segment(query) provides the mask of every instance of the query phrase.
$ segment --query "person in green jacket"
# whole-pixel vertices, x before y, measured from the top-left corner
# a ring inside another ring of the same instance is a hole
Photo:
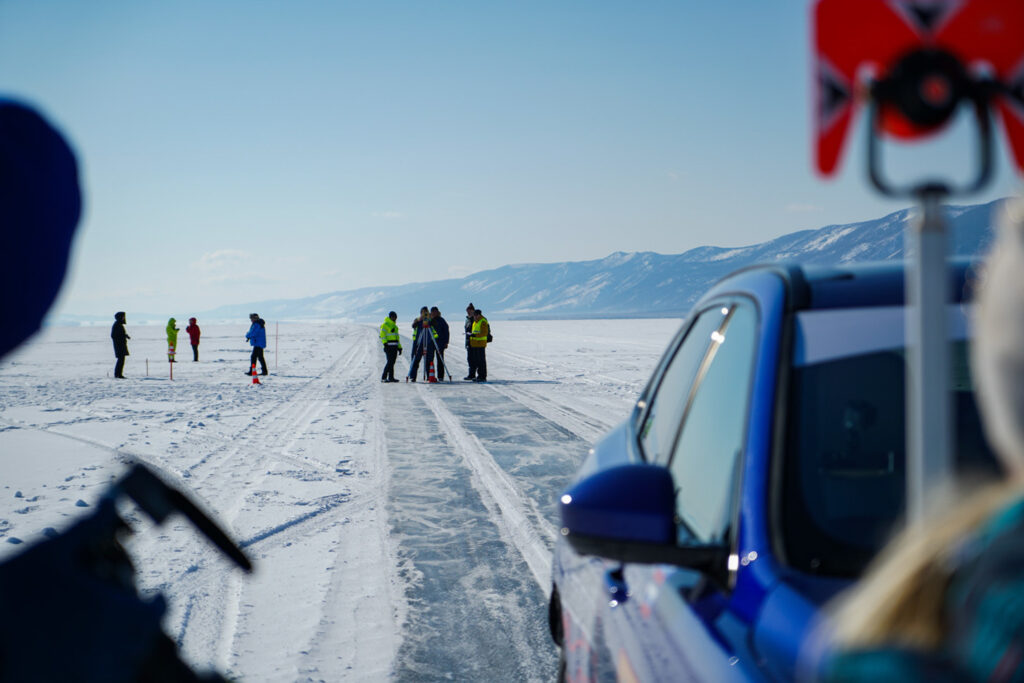
[[[174,317],[170,317],[166,329],[168,345],[168,356],[169,362],[176,362],[175,358],[177,334],[179,330],[176,326],[176,321]]]
[[[396,323],[397,315],[396,311],[391,311],[380,327],[380,337],[386,357],[386,364],[382,373],[381,382],[398,382],[394,375],[394,366],[398,355],[401,355],[402,349],[400,342],[398,327]]]

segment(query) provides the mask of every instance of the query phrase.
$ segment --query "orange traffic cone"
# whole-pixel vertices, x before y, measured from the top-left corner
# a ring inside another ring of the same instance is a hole
[[[428,383],[437,383],[437,379],[435,374],[434,363],[432,359],[429,364],[428,373]]]
[[[251,371],[252,379],[252,384],[256,385],[261,383],[258,378],[256,370],[256,364],[253,362]]]

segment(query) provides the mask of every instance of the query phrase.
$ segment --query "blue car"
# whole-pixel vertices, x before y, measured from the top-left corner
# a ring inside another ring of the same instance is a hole
[[[718,283],[700,299],[669,346],[627,420],[595,445],[561,503],[562,529],[554,554],[550,626],[561,653],[561,680],[791,681],[822,606],[864,570],[902,518],[905,492],[904,463],[904,281],[902,264],[831,268],[759,267],[743,270]],[[966,357],[971,269],[961,262],[950,266],[950,335],[953,362],[952,395],[958,468],[976,468],[991,474],[996,465],[982,435]]]

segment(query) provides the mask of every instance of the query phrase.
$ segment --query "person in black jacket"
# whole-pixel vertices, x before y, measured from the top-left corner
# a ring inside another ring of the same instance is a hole
[[[434,305],[430,310],[431,325],[436,333],[435,341],[438,354],[436,369],[436,375],[438,379],[443,381],[445,375],[444,354],[448,346],[450,339],[450,330],[447,321],[442,317],[438,307]],[[430,354],[428,350],[428,361]]]
[[[466,308],[465,331],[465,346],[467,354],[467,361],[469,366],[468,375],[463,379],[472,380],[475,376],[475,370],[473,364],[469,360],[471,355],[470,348],[470,341],[475,314],[475,308],[471,301]]]
[[[412,323],[412,354],[410,358],[410,367],[406,381],[416,382],[416,378],[421,360],[425,354],[427,349],[426,342],[427,336],[430,332],[429,319],[429,311],[428,307],[424,306],[420,308],[420,314]]]
[[[114,372],[114,378],[124,378],[123,371],[125,360],[129,353],[127,345],[127,340],[131,338],[126,332],[125,326],[126,322],[126,313],[122,311],[115,313],[115,321],[111,330],[111,335],[116,361]]]

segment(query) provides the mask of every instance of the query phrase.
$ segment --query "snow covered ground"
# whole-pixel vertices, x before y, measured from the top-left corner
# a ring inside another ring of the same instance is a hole
[[[251,681],[424,680],[553,680],[557,656],[547,632],[546,605],[557,498],[594,439],[623,418],[680,321],[674,320],[495,322],[487,386],[463,382],[466,355],[459,344],[449,350],[454,384],[379,384],[383,359],[375,325],[353,324],[282,324],[275,357],[275,323],[268,323],[270,377],[255,387],[247,376],[246,325],[204,328],[199,363],[193,363],[184,330],[173,382],[169,380],[162,327],[131,326],[126,380],[112,380],[113,360],[108,327],[50,328],[0,362],[0,560],[16,553],[50,527],[63,529],[88,510],[130,461],[141,461],[187,492],[227,528],[257,564],[251,577],[234,569],[179,516],[156,529],[135,509],[125,510],[136,532],[128,543],[144,593],[163,592],[171,605],[164,625],[190,663]]]

